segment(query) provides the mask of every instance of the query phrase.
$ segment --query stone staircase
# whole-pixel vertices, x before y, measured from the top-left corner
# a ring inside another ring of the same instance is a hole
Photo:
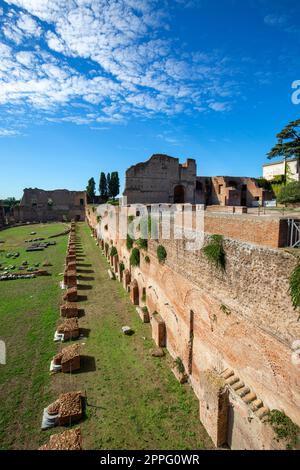
[[[237,394],[250,408],[253,413],[261,420],[267,416],[269,412],[269,408],[265,406],[262,400],[258,398],[254,392],[250,390],[250,388],[236,375],[234,371],[228,368],[221,373],[221,377],[225,380],[225,382],[235,394]]]

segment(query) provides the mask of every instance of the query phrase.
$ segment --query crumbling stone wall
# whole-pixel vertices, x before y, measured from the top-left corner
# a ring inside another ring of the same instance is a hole
[[[176,188],[178,189],[177,196],[180,197],[180,189],[181,187],[183,200],[177,202],[195,203],[196,175],[196,161],[189,158],[185,164],[180,164],[178,159],[164,155],[154,155],[147,161],[130,167],[126,172],[126,178],[124,196],[127,196],[127,204],[136,203],[140,203],[144,204],[151,203],[173,203],[176,196]]]
[[[24,192],[18,211],[19,222],[43,222],[59,220],[60,221],[64,220],[69,221],[73,219],[79,221],[85,220],[86,193],[83,191],[75,191],[61,190],[45,191],[37,188],[33,189],[29,188],[30,189],[24,189]]]
[[[223,176],[211,177],[197,177],[197,168],[195,159],[189,159],[183,164],[179,164],[179,159],[164,155],[158,154],[151,157],[148,161],[137,164],[129,168],[126,172],[126,176],[124,196],[127,198],[126,204],[183,203],[230,206],[251,206],[258,203],[262,204],[273,197],[272,192],[260,188],[254,178],[240,177],[227,177]]]
[[[4,207],[0,205],[0,228],[2,228],[5,224],[5,218]]]
[[[211,265],[201,251],[191,252],[186,249],[186,240],[149,240],[148,251],[141,251],[140,267],[130,267],[126,241],[116,238],[110,228],[111,217],[103,207],[103,218],[97,232],[108,244],[112,240],[117,249],[119,259],[130,274],[131,283],[136,281],[140,293],[146,290],[146,303],[151,318],[157,311],[165,325],[166,347],[173,358],[181,358],[193,388],[200,402],[200,417],[217,446],[223,438],[224,429],[218,430],[218,423],[225,423],[225,413],[218,419],[211,419],[211,414],[203,412],[208,390],[205,378],[208,370],[219,376],[225,369],[232,369],[239,377],[269,409],[280,409],[300,426],[300,368],[292,363],[292,343],[300,337],[300,325],[297,313],[293,309],[288,291],[288,278],[297,261],[292,253],[228,238],[223,241],[226,255],[226,268],[224,272]],[[228,396],[229,408],[226,429],[226,442],[234,448],[280,448],[281,444],[276,442],[269,426],[264,422],[244,403],[229,392]],[[167,252],[167,258],[162,265],[157,258],[157,246],[163,244]],[[226,399],[222,394],[213,395],[211,406],[217,411],[217,396]],[[146,254],[150,259],[150,263],[145,260]],[[193,329],[191,342],[191,324]],[[102,229],[107,225],[107,230]]]
[[[197,185],[198,189],[197,193],[198,197],[197,203],[203,203],[209,205],[234,206],[244,206],[251,207],[254,205],[263,205],[264,202],[273,199],[272,191],[267,190],[260,188],[254,178],[246,177],[214,176],[216,177],[197,177]]]

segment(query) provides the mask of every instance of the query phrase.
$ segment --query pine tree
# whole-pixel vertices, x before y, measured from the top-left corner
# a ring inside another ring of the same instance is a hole
[[[110,191],[109,191],[112,198],[115,199],[118,195],[120,191],[120,185],[118,171],[117,173],[116,171],[111,173],[110,184]]]
[[[93,177],[88,180],[88,184],[86,188],[87,197],[89,201],[90,202],[94,202],[95,195],[95,191],[96,185],[94,178]]]
[[[100,196],[104,199],[107,198],[108,189],[107,188],[107,181],[106,176],[104,172],[101,172],[100,178],[99,189]]]
[[[107,179],[107,197],[110,198],[111,198],[111,191],[110,193],[111,187],[111,176],[109,172],[107,175],[106,181]]]
[[[298,160],[298,166],[300,163],[300,119],[299,119],[290,123],[276,136],[278,140],[277,144],[274,146],[268,154],[268,160],[277,157],[283,157],[285,161],[285,184],[287,179],[287,160],[292,157],[296,157]]]

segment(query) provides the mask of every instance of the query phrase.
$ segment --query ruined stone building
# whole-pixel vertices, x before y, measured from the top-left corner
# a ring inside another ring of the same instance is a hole
[[[183,164],[179,164],[179,159],[164,155],[157,154],[151,157],[148,161],[132,166],[127,170],[124,195],[127,199],[127,204],[152,204],[156,203],[179,204],[184,203],[214,205],[229,206],[253,206],[262,205],[266,200],[270,200],[273,196],[271,192],[259,187],[255,179],[247,177],[227,177],[223,176],[211,177],[197,177],[197,168],[195,159],[189,159]]]
[[[35,189],[29,188],[24,190],[24,193],[20,205],[15,208],[14,212],[15,220],[21,222],[37,222],[60,221],[69,221],[73,219],[79,221],[85,221],[86,192],[82,191],[54,190],[48,191],[36,188]]]
[[[2,228],[5,224],[5,211],[3,205],[1,205],[1,200],[0,202],[0,228]]]

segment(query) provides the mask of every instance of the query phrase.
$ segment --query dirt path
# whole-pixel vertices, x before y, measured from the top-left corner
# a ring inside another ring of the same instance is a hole
[[[168,366],[169,357],[161,359],[152,358],[148,351],[153,347],[150,326],[142,324],[126,293],[118,282],[109,280],[107,273],[108,265],[90,234],[89,227],[80,223],[79,233],[82,244],[82,256],[78,269],[81,276],[79,294],[86,297],[80,303],[86,314],[80,318],[80,326],[84,329],[85,339],[81,339],[84,358],[82,370],[78,374],[53,376],[53,390],[56,394],[70,390],[85,390],[88,398],[87,419],[81,424],[85,449],[188,449],[211,448],[212,444],[199,420],[198,403],[190,387],[179,385]],[[126,338],[121,331],[123,325],[130,325],[135,331],[135,335]]]

